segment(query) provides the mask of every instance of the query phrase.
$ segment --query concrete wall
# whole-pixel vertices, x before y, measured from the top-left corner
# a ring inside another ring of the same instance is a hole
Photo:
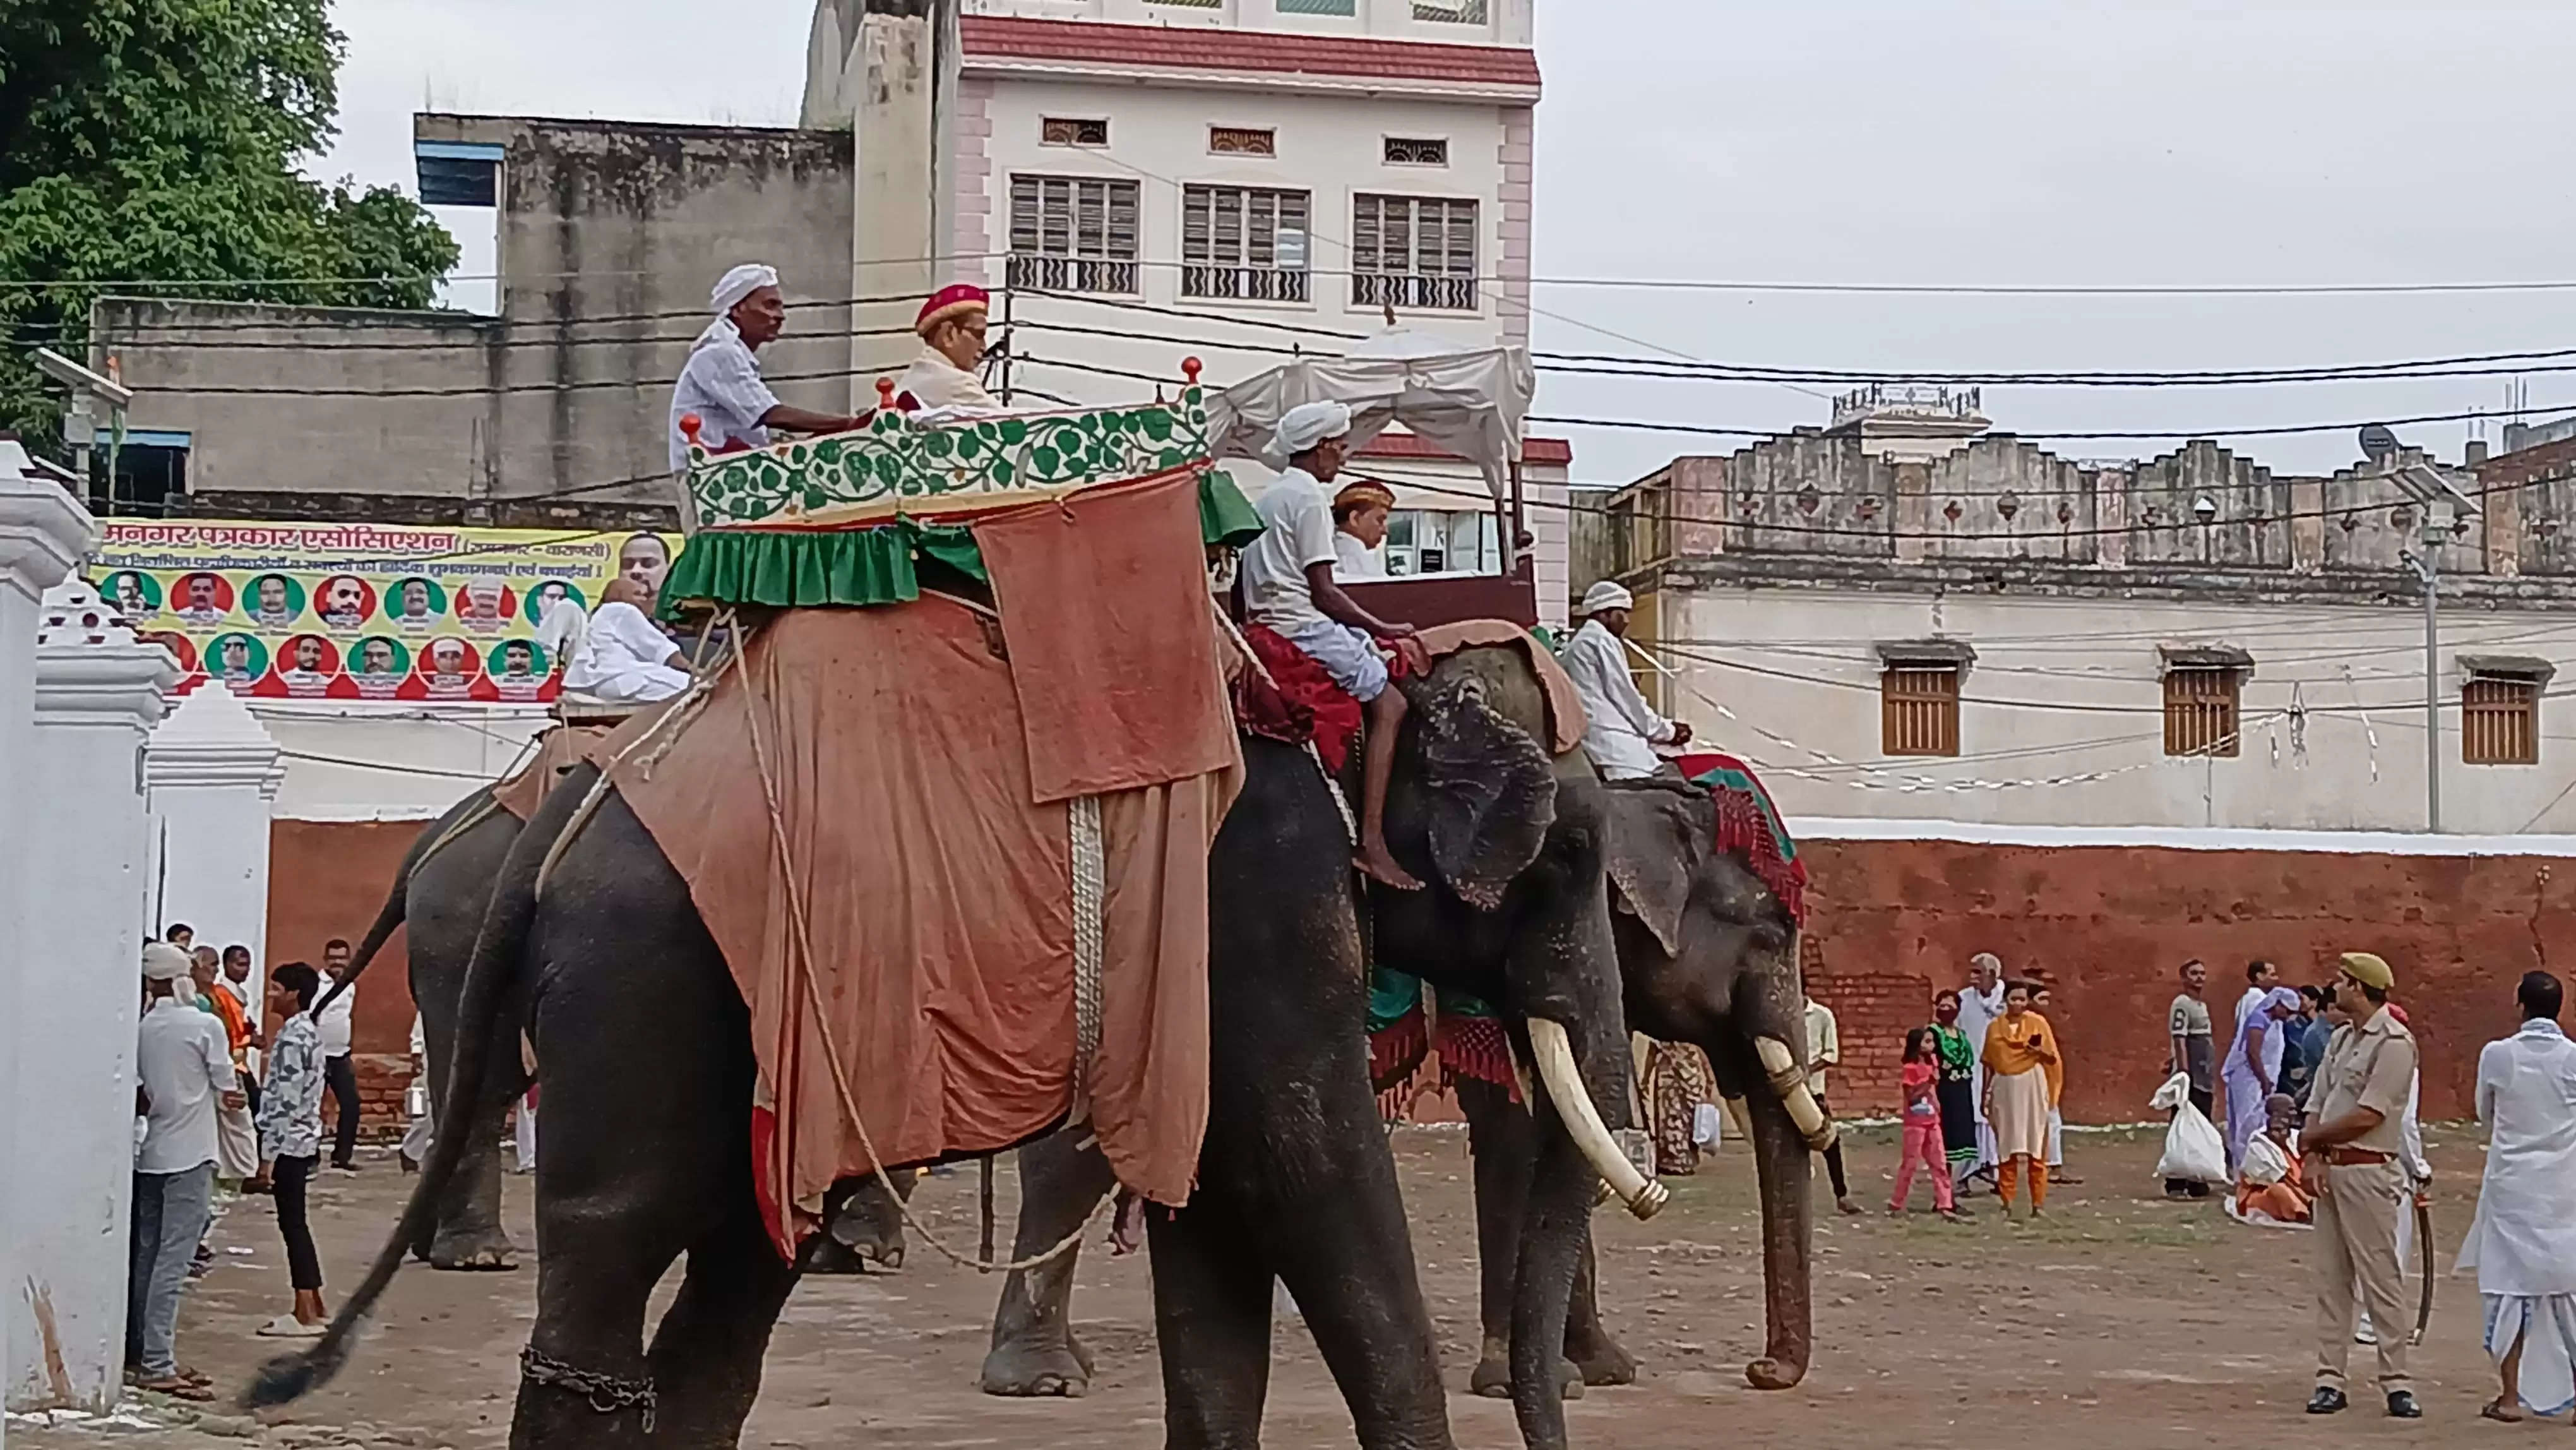
[[[2552,969],[2547,944],[2576,926],[2576,841],[2533,842],[2538,854],[2448,854],[2458,843],[2422,838],[2392,838],[2385,852],[2284,849],[2191,849],[2172,844],[2065,845],[2039,832],[1981,839],[1828,839],[1833,823],[1793,820],[1812,879],[1806,945],[1819,999],[1843,1013],[1844,1058],[1858,1065],[1833,1083],[1837,1110],[1889,1111],[1897,1101],[1889,1073],[1906,1023],[1928,1020],[1932,991],[1963,982],[1969,956],[1993,950],[2013,974],[2038,973],[2051,985],[2055,1024],[2069,1058],[2065,1110],[2071,1122],[2135,1122],[2153,1117],[2145,1101],[2164,1076],[2166,1015],[2181,962],[2197,955],[2210,965],[2213,1016],[2231,1023],[2246,960],[2270,959],[2292,984],[2333,981],[2336,954],[2361,948],[2385,955],[2399,975],[2397,997],[2424,1046],[2421,1114],[2430,1121],[2469,1118],[2479,1048],[2515,1029],[2514,986],[2525,970]],[[1865,1010],[1877,1026],[1856,1033],[1852,1013]]]
[[[1483,24],[1417,19],[1412,0],[1354,0],[1352,16],[1335,16],[1283,13],[1274,0],[1220,0],[1202,5],[1191,0],[963,0],[968,14],[1022,16],[1046,19],[1085,19],[1134,24],[1223,27],[1307,34],[1352,35],[1451,43],[1526,46],[1532,43],[1533,0],[1488,0]],[[820,8],[855,12],[858,0],[821,0]]]
[[[2025,823],[2416,830],[2425,824],[2421,613],[2411,600],[2345,605],[2009,596],[1739,587],[1660,591],[1658,657],[1667,667],[1662,703],[1712,745],[1755,761],[1785,811],[1808,816],[1876,816]],[[2459,743],[2461,655],[2506,654],[2557,659],[2576,679],[2576,618],[2460,608],[2445,613],[2442,652],[2444,827],[2487,834],[2576,829],[2576,713],[2544,690],[2539,765],[2464,766]],[[1977,652],[1964,680],[1958,759],[1883,755],[1877,643],[1935,637],[1963,641]],[[2241,752],[2235,759],[2164,755],[2160,648],[2172,645],[2241,647],[2254,661],[2241,693]]]
[[[403,859],[424,827],[422,822],[313,822],[279,819],[272,824],[268,937],[272,961],[300,960],[319,966],[324,944],[333,937],[359,942],[381,907]],[[370,1133],[398,1132],[402,1125],[400,1099],[409,1077],[409,1034],[414,1015],[405,956],[406,933],[398,930],[361,979],[353,1019],[353,1057],[362,1088],[362,1121]]]

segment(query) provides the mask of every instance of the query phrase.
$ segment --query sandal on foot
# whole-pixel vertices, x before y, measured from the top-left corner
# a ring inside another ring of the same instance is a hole
[[[139,1390],[158,1394],[177,1400],[200,1403],[213,1401],[214,1395],[210,1387],[195,1383],[180,1375],[140,1380],[134,1386]]]
[[[2482,1418],[2501,1423],[2521,1423],[2526,1417],[2517,1410],[2508,1408],[2503,1398],[2499,1396],[2483,1405],[2478,1412]]]

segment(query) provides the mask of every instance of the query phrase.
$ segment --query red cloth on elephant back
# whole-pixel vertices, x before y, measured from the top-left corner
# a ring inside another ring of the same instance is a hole
[[[610,734],[608,727],[556,724],[540,736],[533,756],[517,771],[491,788],[494,801],[523,823],[531,817],[564,772],[587,760],[589,747]]]
[[[1364,717],[1361,704],[1334,681],[1323,666],[1270,628],[1255,623],[1244,628],[1245,637],[1278,693],[1291,710],[1309,720],[1310,737],[1328,772],[1339,774],[1359,737]]]
[[[1246,627],[1245,636],[1290,708],[1313,713],[1313,740],[1328,770],[1338,775],[1360,735],[1364,719],[1363,706],[1335,683],[1322,666],[1275,632],[1258,624]],[[1558,756],[1578,748],[1587,725],[1576,690],[1555,657],[1518,625],[1496,620],[1470,620],[1425,628],[1416,637],[1434,661],[1474,647],[1511,647],[1520,649],[1538,680],[1548,706],[1552,739],[1545,743]],[[1400,678],[1407,672],[1401,655],[1390,662],[1390,672]]]

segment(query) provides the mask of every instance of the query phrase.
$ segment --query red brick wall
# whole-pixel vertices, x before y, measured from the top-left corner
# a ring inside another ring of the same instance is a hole
[[[360,944],[383,904],[402,861],[423,828],[422,822],[314,822],[279,820],[272,823],[267,945],[270,963],[302,960],[320,968],[324,943],[336,936]],[[402,1094],[409,1080],[409,1039],[414,1010],[408,991],[404,933],[398,930],[362,977],[353,1019],[353,1062],[360,1084],[363,1130],[371,1134],[400,1131]]]
[[[1812,877],[1807,937],[1812,991],[1839,1014],[1846,1069],[1831,1086],[1838,1111],[1893,1109],[1892,1065],[1906,1021],[1928,1011],[1928,986],[1960,984],[1970,955],[1992,950],[2012,973],[2040,972],[2052,988],[2053,1021],[2067,1056],[2066,1115],[2073,1122],[2139,1122],[2169,1054],[2165,1022],[2180,962],[2197,955],[2211,966],[2210,998],[2224,1044],[2248,958],[2273,960],[2290,984],[2332,981],[2339,952],[2370,949],[2389,959],[2424,1052],[2422,1113],[2431,1120],[2469,1117],[2479,1048],[2514,1029],[2513,987],[2525,970],[2550,968],[2546,943],[2576,933],[2576,871],[2543,857],[2442,857],[2116,847],[2046,848],[1917,841],[1816,841],[1801,843]]]

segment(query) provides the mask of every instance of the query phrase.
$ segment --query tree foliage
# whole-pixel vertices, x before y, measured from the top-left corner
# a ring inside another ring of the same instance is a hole
[[[337,305],[423,307],[458,254],[454,241],[419,205],[392,189],[317,184],[295,168],[333,137],[343,37],[327,23],[325,0],[0,0],[0,339],[0,425],[52,452],[59,427],[30,360],[34,344],[80,355],[93,299],[118,292]]]

